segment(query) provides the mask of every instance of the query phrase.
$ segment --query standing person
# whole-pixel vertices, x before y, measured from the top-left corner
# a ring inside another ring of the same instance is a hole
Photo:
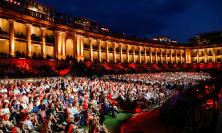
[[[105,95],[103,91],[102,91],[100,95],[99,96],[99,102],[104,103],[105,99]]]
[[[63,91],[65,91],[66,90],[64,81],[63,78],[60,82],[60,86]]]
[[[118,110],[117,106],[113,104],[110,104],[111,108],[110,106],[111,110],[113,119],[114,118],[116,117],[116,113],[119,113]]]
[[[104,107],[105,109],[104,101],[100,103],[99,108],[99,122],[102,126],[105,120],[105,111]]]

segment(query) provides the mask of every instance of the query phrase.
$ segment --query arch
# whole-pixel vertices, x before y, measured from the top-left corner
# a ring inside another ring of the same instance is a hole
[[[74,42],[72,38],[67,38],[66,41],[65,48],[66,52],[66,56],[70,56],[71,57],[76,58],[76,54],[77,56],[76,52],[77,54],[76,45]]]

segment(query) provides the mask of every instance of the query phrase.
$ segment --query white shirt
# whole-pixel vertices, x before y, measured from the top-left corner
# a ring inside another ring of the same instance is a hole
[[[34,127],[31,121],[32,120],[25,120],[24,123],[28,128],[30,130],[32,130]]]
[[[11,113],[10,112],[9,108],[3,108],[1,111],[2,115],[7,114]]]
[[[23,104],[25,103],[21,104],[24,109],[27,109],[28,108],[27,104]]]
[[[0,92],[3,93],[7,93],[8,92],[6,88],[2,89],[0,89]]]
[[[13,94],[17,94],[16,95],[20,93],[21,92],[17,89],[16,88],[13,92],[15,93]]]
[[[144,97],[146,100],[150,100],[151,96],[150,97],[150,93],[146,93],[144,96]]]
[[[22,102],[28,104],[29,100],[29,98],[25,95],[21,97],[23,98],[20,100],[24,101]]]

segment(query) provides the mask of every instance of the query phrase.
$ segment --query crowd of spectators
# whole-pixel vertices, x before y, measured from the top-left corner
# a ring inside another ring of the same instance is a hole
[[[139,74],[125,75],[127,81],[111,80],[116,78],[115,74],[98,78],[74,77],[30,79],[14,80],[15,79],[4,80],[0,80],[0,132],[11,132],[15,133],[26,132],[42,132],[40,133],[63,132],[70,133],[75,131],[80,132],[87,132],[83,127],[88,126],[87,130],[91,133],[100,132],[108,132],[104,125],[105,115],[110,114],[115,118],[120,108],[127,111],[136,108],[151,108],[158,104],[167,97],[175,93],[175,91],[167,89],[166,85],[161,83],[163,79],[161,76],[153,78],[145,79],[150,82],[142,83],[134,82],[134,80],[142,79],[145,75]],[[196,73],[201,80],[209,77],[207,75],[201,72],[200,74]],[[177,73],[178,83],[185,80],[180,77],[184,74]],[[167,74],[165,76],[167,83],[171,75]],[[192,78],[190,82],[194,82],[199,78]],[[146,74],[147,77],[153,77],[153,74]],[[118,77],[123,78],[124,74]],[[189,73],[184,73],[185,75],[189,75]]]
[[[149,84],[153,85],[155,84],[159,84],[163,86],[168,86],[165,88],[173,88],[180,87],[185,88],[196,85],[200,83],[200,81],[206,81],[212,79],[212,78],[209,73],[201,72],[160,72],[156,73],[149,73],[135,74],[131,74],[113,75],[109,75],[105,76],[105,78],[120,81],[133,82],[137,82],[145,84]]]

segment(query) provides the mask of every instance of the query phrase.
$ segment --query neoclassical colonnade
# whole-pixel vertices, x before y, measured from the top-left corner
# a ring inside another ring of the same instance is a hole
[[[15,54],[15,30],[14,32],[15,28],[15,24],[14,26],[15,21],[11,19],[8,20],[9,24],[9,55],[13,56],[14,58]],[[26,38],[27,42],[26,40],[26,53],[28,57],[32,57],[32,41],[31,37],[32,33],[31,34],[32,25],[30,24],[26,24],[26,34],[27,32]],[[46,55],[46,28],[44,27],[40,27],[41,31],[41,54],[45,59]]]
[[[210,46],[186,45],[155,44],[139,41],[134,41],[130,39],[125,39],[128,37],[121,38],[115,37],[111,35],[107,35],[93,31],[87,31],[82,28],[76,28],[76,26],[69,23],[66,24],[66,19],[64,19],[64,23],[55,23],[54,18],[52,17],[45,17],[45,14],[37,12],[31,14],[22,12],[18,10],[12,10],[9,8],[2,5],[0,9],[0,28],[6,31],[7,35],[0,33],[0,52],[14,57],[20,52],[31,58],[35,53],[39,54],[44,58],[51,57],[59,60],[64,59],[69,55],[75,58],[79,61],[88,60],[102,62],[124,62],[131,63],[129,62],[140,63],[193,63],[222,62],[222,44],[208,45]],[[21,33],[20,28],[23,27],[22,31],[26,37],[19,38],[15,32],[15,28],[17,28],[17,32]],[[36,40],[32,38],[33,33],[37,30],[39,37],[41,38]],[[50,29],[50,35],[53,35],[53,42],[47,41],[49,36],[47,36]],[[19,23],[24,26],[19,27],[17,23]],[[8,23],[6,25],[2,23]],[[33,26],[35,30],[33,31]],[[192,53],[196,52],[196,54]]]
[[[90,37],[88,38],[81,35],[73,34],[71,38],[69,34],[69,39],[73,39],[74,44],[73,45],[73,54],[72,56],[76,58],[78,60],[84,60],[85,56],[84,51],[87,49],[83,47],[87,44],[89,53],[89,59],[93,62],[96,58],[98,62],[102,62],[105,61],[101,59],[105,59],[106,62],[110,62],[112,57],[114,63],[115,62],[122,62],[121,63],[125,62],[130,63],[128,62],[139,63],[164,63],[162,62],[169,63],[183,63],[185,60],[185,49],[179,49],[159,48],[152,47],[128,44],[121,42],[117,42],[107,41],[100,39],[95,39]],[[56,57],[59,59],[63,59],[66,57],[65,48],[66,43],[67,35],[65,35],[65,32],[60,32],[56,31],[57,35],[55,37],[57,41],[56,42],[55,47],[57,53]],[[119,56],[119,60],[117,61],[117,55]],[[126,47],[124,51],[123,49],[124,45]],[[96,49],[93,47],[97,45]],[[138,51],[136,54],[136,49],[138,49]],[[138,56],[138,58],[136,61],[136,56]],[[95,52],[99,54],[96,55]],[[102,50],[102,46],[104,47]],[[119,51],[116,50],[119,49]],[[87,40],[89,41],[84,41]],[[173,55],[174,52],[174,57]],[[169,55],[171,56],[166,56]]]
[[[221,62],[222,56],[222,47],[218,47],[214,48],[208,47],[209,48],[199,49],[195,49],[191,52],[195,53],[191,56],[194,56],[192,57],[194,61],[192,62],[200,63],[215,62],[219,62],[217,61],[219,58]]]
[[[54,44],[53,48],[54,58],[61,59],[65,59],[68,54],[67,50],[71,51],[72,55],[71,56],[75,58],[79,61],[82,61],[87,58],[92,61],[105,62],[103,61],[110,62],[119,62],[124,63],[122,62],[131,63],[129,62],[138,63],[192,63],[194,58],[196,59],[196,63],[200,63],[200,59],[204,59],[205,64],[210,61],[207,59],[212,59],[212,62],[217,62],[217,59],[220,58],[222,59],[222,54],[218,57],[215,52],[216,48],[222,51],[222,47],[210,48],[196,48],[181,46],[183,47],[171,46],[166,46],[157,44],[154,44],[135,42],[121,41],[124,39],[109,39],[96,37],[89,35],[83,35],[80,33],[63,30],[54,30]],[[15,20],[11,19],[8,19],[9,31],[9,55],[15,56]],[[26,30],[26,55],[31,58],[33,54],[32,43],[32,24],[25,24]],[[46,59],[46,33],[47,27],[40,26],[41,34],[41,43],[40,41],[41,49],[41,55]],[[66,47],[68,38],[72,43],[72,47]],[[192,57],[191,54],[196,49],[196,53],[195,57]],[[209,49],[212,49],[212,55],[207,54],[209,51]],[[201,51],[205,51],[203,57],[200,56]],[[85,53],[88,51],[89,53],[88,58]],[[87,48],[84,46],[88,46]]]

